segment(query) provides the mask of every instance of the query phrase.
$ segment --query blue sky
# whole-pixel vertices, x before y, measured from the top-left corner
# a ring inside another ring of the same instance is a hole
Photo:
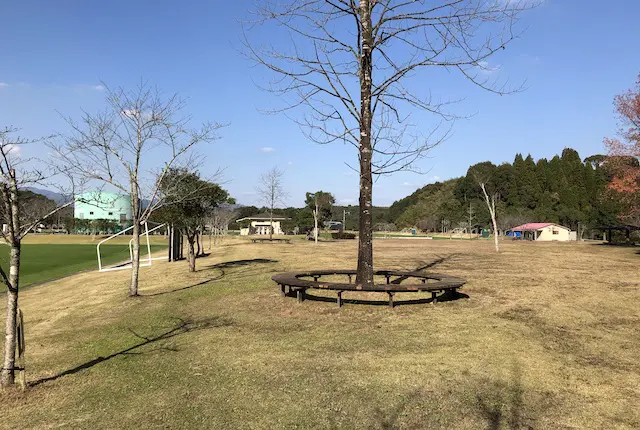
[[[214,120],[231,124],[221,132],[221,140],[199,151],[206,156],[205,175],[221,167],[225,169],[226,188],[243,204],[259,204],[254,189],[260,173],[275,165],[285,170],[288,205],[302,205],[305,191],[323,190],[332,192],[340,204],[357,204],[358,190],[357,177],[343,162],[356,162],[354,149],[339,144],[320,146],[307,141],[296,125],[284,116],[265,115],[259,110],[278,107],[278,99],[255,86],[264,73],[239,54],[240,23],[253,1],[119,1],[101,2],[61,0],[56,2],[23,0],[3,4],[3,24],[0,31],[0,124],[21,127],[23,136],[34,137],[67,130],[58,112],[76,117],[82,108],[91,111],[101,108],[104,95],[101,80],[112,86],[133,86],[143,77],[169,93],[176,92],[188,99],[188,109],[196,121]],[[474,116],[456,123],[453,136],[419,163],[424,174],[401,173],[379,179],[374,187],[374,205],[388,205],[424,184],[465,174],[469,165],[487,160],[497,163],[512,160],[515,152],[530,153],[536,158],[550,157],[568,147],[576,148],[582,157],[603,152],[602,139],[615,133],[612,98],[632,86],[640,70],[637,42],[640,38],[640,2],[632,0],[599,1],[547,0],[540,7],[526,14],[521,24],[528,30],[488,65],[515,84],[526,81],[526,92],[508,96],[490,95],[460,79],[424,72],[411,85],[423,85],[445,96],[466,96],[454,111]],[[40,152],[35,146],[27,151]]]

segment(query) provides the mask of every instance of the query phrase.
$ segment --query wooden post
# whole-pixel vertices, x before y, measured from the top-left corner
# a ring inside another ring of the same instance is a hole
[[[302,303],[304,301],[305,297],[305,289],[303,288],[298,288],[297,291],[297,299],[298,303]]]
[[[432,298],[432,304],[436,304],[437,302],[437,292],[433,291],[431,292]]]
[[[388,274],[385,275],[386,279],[386,283],[389,284],[390,284],[390,275]]]
[[[341,307],[342,305],[342,292],[344,291],[337,291],[337,303],[338,307]]]
[[[392,292],[387,292],[389,296],[389,305],[392,309],[394,307],[393,296],[394,293]]]
[[[285,290],[286,286],[283,284],[280,285],[281,289],[281,294],[283,297],[287,295],[286,294]]]

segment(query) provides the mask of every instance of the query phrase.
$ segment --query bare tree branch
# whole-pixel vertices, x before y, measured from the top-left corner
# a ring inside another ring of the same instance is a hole
[[[93,184],[100,184],[129,195],[131,200],[133,229],[133,251],[132,274],[129,292],[131,296],[137,296],[139,264],[139,237],[141,225],[148,220],[152,213],[163,205],[167,196],[160,192],[160,185],[167,174],[173,167],[187,167],[194,171],[196,158],[190,156],[196,145],[212,143],[219,138],[218,132],[226,124],[206,123],[199,128],[190,128],[191,116],[181,114],[186,104],[175,94],[166,96],[144,80],[131,91],[120,87],[113,89],[106,85],[105,109],[95,114],[84,112],[79,121],[65,118],[73,132],[50,146],[62,164],[69,171]],[[164,160],[158,170],[151,169],[159,158]]]

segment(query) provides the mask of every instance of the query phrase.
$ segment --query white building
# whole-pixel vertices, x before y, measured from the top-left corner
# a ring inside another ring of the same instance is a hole
[[[511,231],[516,232],[521,232],[524,239],[527,239],[539,241],[567,241],[576,240],[576,232],[572,232],[569,228],[553,223],[528,223],[512,228]]]
[[[268,235],[270,232],[270,226],[272,226],[274,235],[285,234],[281,227],[281,222],[284,221],[289,220],[290,218],[273,215],[272,220],[272,225],[270,221],[270,215],[267,213],[252,216],[239,219],[235,222],[241,222],[250,221],[250,227],[240,229],[240,235],[247,235],[253,234],[264,235]]]

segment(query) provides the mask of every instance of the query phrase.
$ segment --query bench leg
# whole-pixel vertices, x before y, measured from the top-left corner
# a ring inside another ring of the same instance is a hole
[[[394,307],[393,296],[394,293],[390,292],[388,292],[389,300],[389,307],[393,308]]]
[[[433,291],[435,292],[431,292],[432,298],[432,304],[436,304],[437,302],[437,292]]]
[[[337,294],[337,303],[338,307],[341,307],[342,305],[342,291],[338,291]]]
[[[446,290],[445,290],[444,294],[447,299],[452,300],[456,298],[457,294],[457,289],[455,288],[451,288]]]
[[[348,275],[349,283],[352,283],[352,275],[350,274]]]
[[[298,289],[297,290],[297,299],[298,303],[302,303],[304,301],[305,297],[305,290],[304,288],[300,288]]]
[[[282,284],[280,285],[281,289],[281,296],[285,297],[286,295],[286,286]]]

